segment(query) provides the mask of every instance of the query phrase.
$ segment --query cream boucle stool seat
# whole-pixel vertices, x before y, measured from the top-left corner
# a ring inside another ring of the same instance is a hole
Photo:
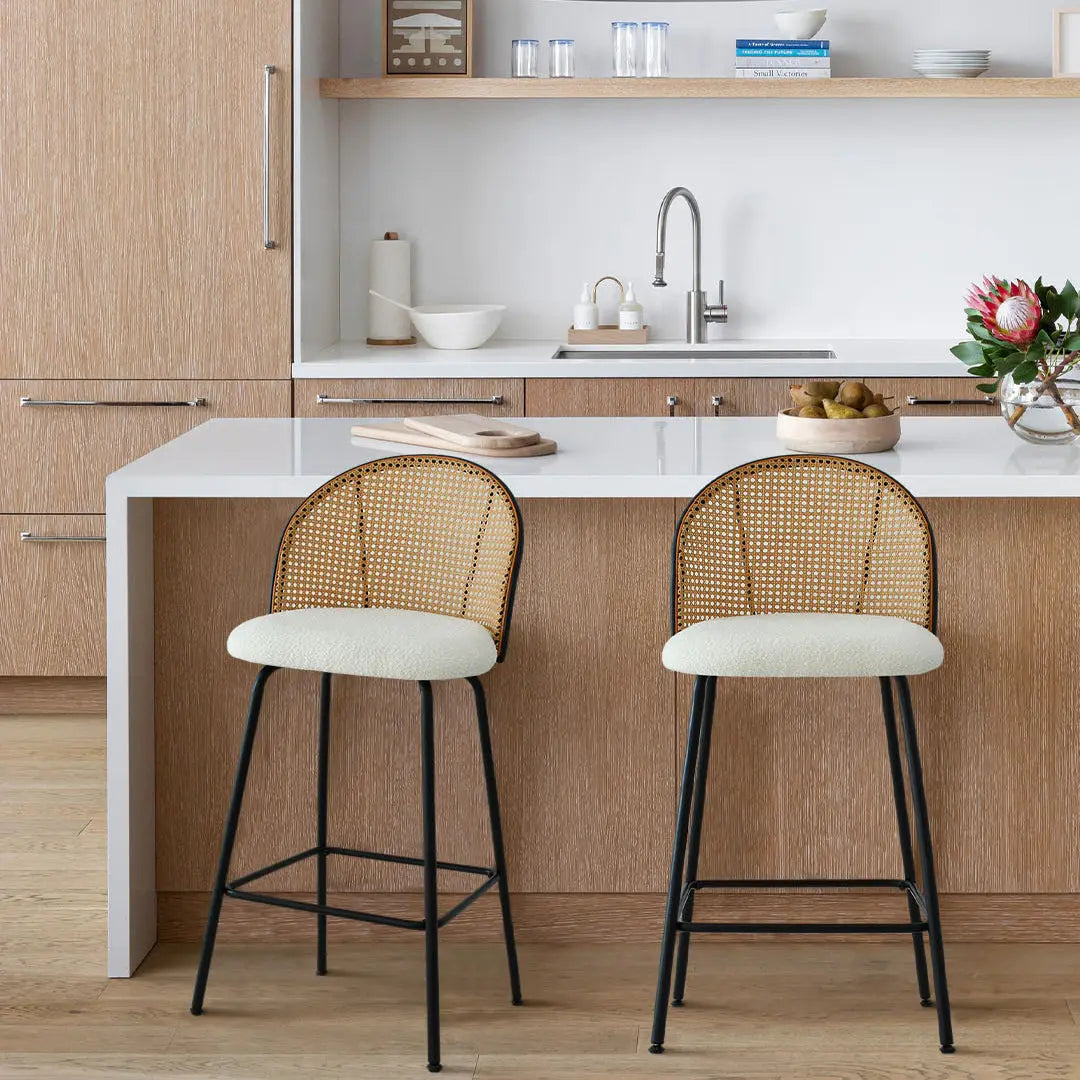
[[[505,657],[522,544],[521,513],[512,495],[495,475],[468,460],[432,455],[384,458],[350,470],[323,485],[296,510],[285,530],[278,551],[269,613],[239,625],[226,644],[232,656],[261,666],[253,688],[223,839],[190,1012],[201,1015],[224,897],[312,913],[317,917],[316,973],[325,976],[327,916],[422,931],[425,937],[428,1070],[441,1070],[438,947],[438,931],[489,890],[498,887],[513,1004],[522,1002],[486,699],[480,677]],[[332,679],[338,675],[416,681],[420,698],[419,748],[423,831],[421,857],[365,851],[331,845],[327,835]],[[282,667],[320,673],[315,847],[230,881],[230,866],[267,680]],[[479,867],[437,860],[436,844],[433,681],[465,679],[473,690],[495,866]],[[327,905],[327,862],[331,855],[415,866],[423,871],[423,920],[343,909]],[[247,885],[309,858],[316,862],[316,903],[250,890]],[[482,884],[440,916],[438,911],[437,870],[478,876]]]
[[[663,1052],[669,1003],[683,1005],[692,933],[899,933],[912,935],[920,1003],[933,1006],[923,938],[929,939],[941,1051],[953,1052],[953,1038],[930,827],[908,677],[933,671],[942,665],[945,653],[937,636],[936,556],[932,532],[924,512],[908,491],[886,474],[853,459],[792,454],[750,463],[707,484],[683,513],[673,544],[672,634],[661,655],[667,669],[696,677],[678,808],[650,1050]],[[738,881],[697,877],[718,678],[877,678],[880,685],[903,876],[887,880],[798,880]],[[908,921],[888,923],[731,923],[694,920],[695,895],[707,889],[889,888],[907,895]],[[921,878],[917,878],[900,741],[906,754]]]

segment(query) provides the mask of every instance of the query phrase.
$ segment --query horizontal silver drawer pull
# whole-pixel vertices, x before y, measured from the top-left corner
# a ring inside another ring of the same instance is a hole
[[[151,400],[115,401],[93,400],[44,400],[22,396],[20,400],[20,407],[90,407],[113,408],[199,408],[208,406],[207,399],[199,398],[192,400]]]
[[[495,395],[487,398],[385,397],[356,397],[340,398],[319,394],[316,399],[318,405],[404,405],[408,404],[433,405],[488,405],[497,406],[505,404],[503,395]]]
[[[20,532],[20,541],[24,543],[106,543],[106,536],[86,536],[44,535],[27,532]]]
[[[948,406],[995,406],[999,404],[996,398],[986,396],[978,398],[962,399],[945,399],[923,398],[915,396],[907,396],[907,405],[915,407]]]

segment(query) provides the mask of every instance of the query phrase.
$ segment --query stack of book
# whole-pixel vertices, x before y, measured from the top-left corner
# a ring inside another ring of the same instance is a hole
[[[736,78],[784,78],[793,79],[828,78],[831,74],[830,42],[826,40],[802,40],[738,39],[736,43]]]

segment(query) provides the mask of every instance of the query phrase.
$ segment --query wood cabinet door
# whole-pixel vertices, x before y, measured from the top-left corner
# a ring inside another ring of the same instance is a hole
[[[526,399],[527,415],[531,417],[584,417],[687,416],[697,415],[696,406],[700,379],[605,378],[586,379],[529,379],[526,385]]]
[[[0,186],[0,297],[0,377],[107,378],[289,378],[291,358],[291,107],[290,94],[291,4],[286,0],[39,0],[29,3],[6,0],[0,7],[6,78],[0,91],[0,142],[4,149],[3,182]],[[264,158],[264,70],[267,64],[277,66],[271,79],[269,161]],[[269,232],[277,247],[264,245],[264,164],[269,167]]]
[[[525,416],[524,385],[523,380],[455,379],[407,379],[398,380],[297,380],[294,385],[294,415],[298,417],[347,417],[351,418],[411,416],[464,413],[509,417]]]
[[[226,417],[289,417],[291,405],[291,384],[287,381],[230,382],[0,380],[0,513],[85,513],[104,512],[106,475],[207,420]]]
[[[0,515],[0,579],[4,584],[4,628],[0,638],[0,676],[47,676],[68,677],[105,676],[106,670],[105,563],[105,516],[77,515],[26,516]]]

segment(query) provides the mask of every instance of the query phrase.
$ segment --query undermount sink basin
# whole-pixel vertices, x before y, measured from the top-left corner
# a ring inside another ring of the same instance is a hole
[[[552,358],[558,360],[581,360],[597,358],[612,361],[659,360],[730,360],[734,361],[757,360],[836,360],[836,354],[830,349],[800,350],[738,348],[730,349],[713,349],[672,346],[655,346],[640,348],[624,348],[620,346],[579,346],[560,346]]]

